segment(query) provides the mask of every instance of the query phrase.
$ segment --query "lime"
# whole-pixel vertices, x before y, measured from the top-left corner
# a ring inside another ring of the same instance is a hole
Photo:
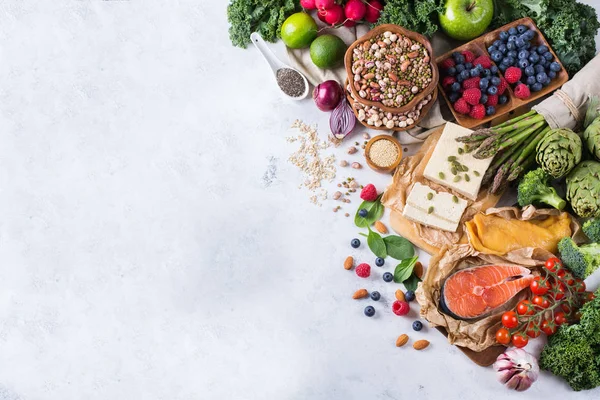
[[[347,47],[343,40],[334,35],[328,34],[317,37],[312,43],[310,47],[310,55],[313,62],[317,67],[325,69],[335,67],[343,61]]]
[[[291,15],[286,19],[281,28],[281,38],[287,47],[295,49],[304,48],[308,47],[317,35],[318,28],[313,18],[308,13],[300,12]]]

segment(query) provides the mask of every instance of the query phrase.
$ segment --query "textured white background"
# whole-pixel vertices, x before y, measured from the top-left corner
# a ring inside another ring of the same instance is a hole
[[[402,319],[389,311],[396,285],[382,282],[382,271],[393,269],[391,260],[364,282],[340,267],[347,254],[372,263],[368,250],[352,250],[347,243],[358,234],[351,220],[330,211],[331,203],[320,209],[309,204],[307,193],[296,189],[302,177],[286,160],[294,146],[284,142],[296,117],[326,128],[327,115],[317,112],[310,101],[291,103],[282,99],[257,51],[232,48],[227,37],[226,1],[53,1],[39,2],[10,1],[0,3],[0,400],[192,399],[472,399],[525,398],[507,393],[495,380],[493,371],[475,366],[437,332],[426,328],[418,335],[409,329],[417,311]],[[544,372],[527,397],[583,399],[599,398],[600,390],[574,394],[564,383]],[[350,294],[360,286],[383,293],[374,319],[364,317],[361,310],[372,301],[351,301]],[[396,337],[402,332],[432,341],[431,347],[422,353],[393,347]],[[362,184],[372,180],[382,189],[390,178],[364,170],[354,174]]]

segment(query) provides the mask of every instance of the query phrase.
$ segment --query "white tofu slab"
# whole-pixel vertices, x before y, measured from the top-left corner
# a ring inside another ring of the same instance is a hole
[[[466,200],[459,198],[456,203],[453,199],[453,195],[445,192],[437,192],[429,187],[420,183],[415,183],[407,199],[403,212],[403,217],[422,224],[428,226],[451,232],[456,232],[462,216],[468,204]],[[431,192],[433,195],[432,200],[427,197]],[[428,209],[433,206],[433,212],[429,213]]]

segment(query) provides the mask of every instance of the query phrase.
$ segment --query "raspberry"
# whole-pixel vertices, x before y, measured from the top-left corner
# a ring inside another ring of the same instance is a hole
[[[517,82],[521,78],[522,74],[521,69],[516,67],[510,66],[512,67],[507,68],[504,74],[504,76],[507,82],[513,84]]]
[[[507,81],[503,78],[501,77],[500,79],[501,81],[499,85],[498,86],[498,95],[502,95],[505,91],[508,86],[508,85]]]
[[[475,58],[475,54],[468,50],[466,50],[462,52],[463,57],[464,56],[466,64],[467,63],[472,63]]]
[[[464,98],[460,98],[454,103],[454,107],[455,111],[461,114],[465,115],[469,113],[470,111],[470,107],[467,103]]]
[[[362,278],[368,278],[370,275],[371,268],[369,264],[365,263],[360,263],[355,269],[356,275]]]
[[[410,306],[409,305],[406,301],[401,301],[397,300],[393,302],[392,306],[392,310],[395,314],[399,316],[403,316],[407,314],[410,310]]]
[[[360,198],[366,201],[374,201],[378,198],[376,187],[372,184],[367,184],[362,190],[360,194]]]
[[[481,64],[483,68],[490,68],[492,67],[492,63],[489,57],[485,56],[479,56],[473,60],[473,65],[476,65]]]
[[[498,103],[498,95],[488,95],[488,98],[486,103],[484,104],[487,106],[496,106]]]
[[[482,119],[486,116],[485,107],[483,104],[475,104],[471,109],[469,116],[475,119]]]
[[[441,68],[446,69],[447,69],[456,65],[453,59],[452,58],[448,58],[446,59],[440,63]]]
[[[528,87],[524,84],[520,83],[514,90],[514,94],[517,98],[521,99],[525,99],[529,97],[530,95],[530,91]]]
[[[481,92],[479,89],[475,88],[471,88],[466,90],[463,92],[463,97],[467,103],[471,105],[475,105],[478,104],[481,96]]]
[[[462,84],[463,89],[479,88],[480,78],[478,77],[471,77],[473,78],[469,78],[463,81]]]
[[[457,80],[453,77],[451,76],[447,76],[443,78],[442,82],[442,86],[445,88],[446,88],[453,84]]]

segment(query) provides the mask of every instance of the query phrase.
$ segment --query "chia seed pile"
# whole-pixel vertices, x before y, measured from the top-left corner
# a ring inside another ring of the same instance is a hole
[[[288,68],[282,68],[276,71],[276,76],[277,82],[281,90],[286,94],[291,97],[300,97],[305,93],[306,89],[305,83],[301,75],[296,71],[292,69]]]

